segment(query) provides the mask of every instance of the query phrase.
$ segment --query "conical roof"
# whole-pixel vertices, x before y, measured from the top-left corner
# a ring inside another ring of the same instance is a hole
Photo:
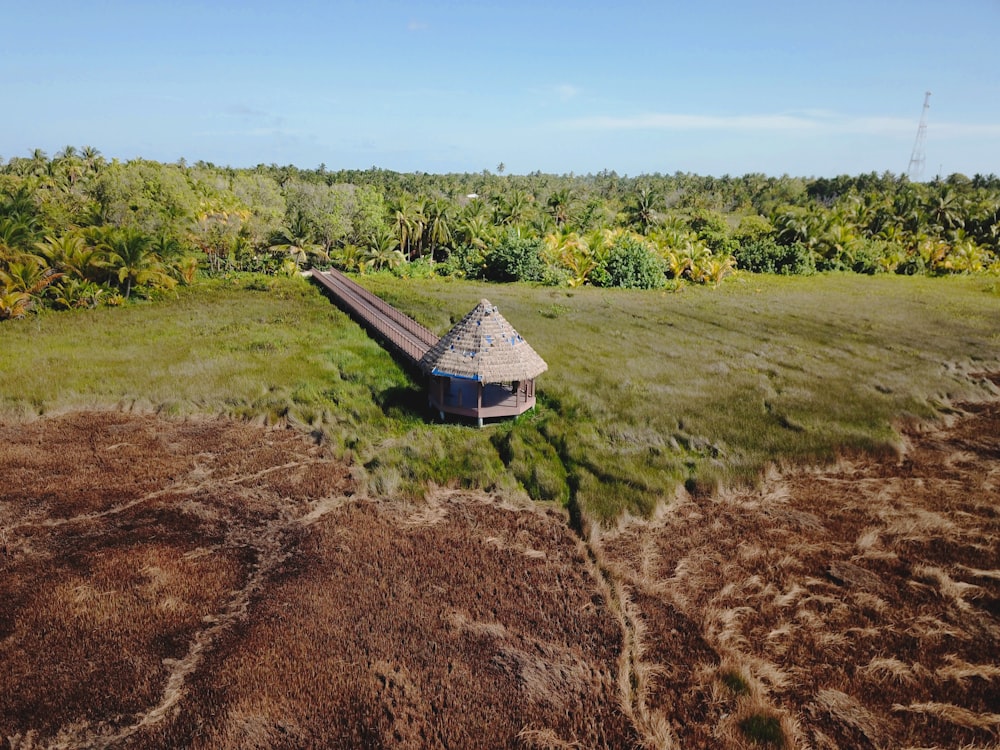
[[[421,360],[420,367],[429,374],[471,379],[489,383],[509,382],[533,379],[547,370],[547,364],[517,332],[488,300],[484,299],[430,349]]]

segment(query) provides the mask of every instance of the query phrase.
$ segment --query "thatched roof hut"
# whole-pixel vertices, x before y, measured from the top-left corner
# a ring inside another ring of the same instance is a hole
[[[502,383],[533,379],[547,370],[547,365],[542,359],[488,300],[484,299],[430,349],[420,362],[421,369],[430,374],[469,379],[489,383]]]
[[[548,369],[546,363],[488,300],[484,299],[431,348],[420,361],[420,366],[431,378],[430,401],[444,416],[445,412],[477,417],[481,425],[483,417],[508,416],[519,414],[535,405],[534,379]],[[498,384],[511,384],[508,389]]]

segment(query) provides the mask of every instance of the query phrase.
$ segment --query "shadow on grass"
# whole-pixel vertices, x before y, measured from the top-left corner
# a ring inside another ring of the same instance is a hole
[[[432,414],[428,407],[427,396],[424,388],[413,385],[392,387],[380,392],[375,395],[376,400],[383,413],[388,417],[400,419],[418,419],[430,422]]]

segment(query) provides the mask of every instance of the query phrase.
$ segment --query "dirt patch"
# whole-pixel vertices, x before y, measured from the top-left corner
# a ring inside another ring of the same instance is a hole
[[[965,416],[946,426],[907,435],[907,452],[896,462],[854,459],[828,470],[771,477],[763,490],[680,498],[652,521],[629,523],[583,543],[573,535],[563,514],[474,494],[442,491],[420,505],[354,497],[349,469],[294,432],[219,421],[173,421],[109,413],[77,414],[0,428],[0,743],[0,747],[272,748],[283,747],[993,747],[1000,728],[1000,406],[965,406]]]

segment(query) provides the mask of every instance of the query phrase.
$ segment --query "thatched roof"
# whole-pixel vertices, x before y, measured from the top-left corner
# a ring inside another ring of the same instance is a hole
[[[432,374],[471,379],[489,383],[500,383],[533,379],[547,370],[547,364],[517,332],[488,300],[484,299],[430,349],[421,360],[420,365],[423,370]]]

